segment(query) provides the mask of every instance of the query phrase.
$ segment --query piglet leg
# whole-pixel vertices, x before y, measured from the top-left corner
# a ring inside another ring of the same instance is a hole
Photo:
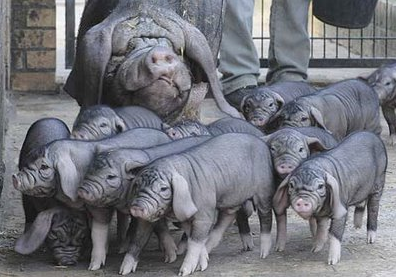
[[[328,233],[328,218],[326,217],[316,218],[317,225],[316,234],[315,232],[314,241],[314,245],[311,251],[314,252],[318,252],[323,249],[325,242],[326,244]],[[316,219],[313,217],[309,218],[312,219]]]
[[[244,209],[241,209],[237,211],[237,217],[236,219],[243,248],[244,251],[249,251],[253,250],[254,247],[253,238],[250,231],[250,228],[248,220],[248,216],[245,211]]]
[[[94,219],[93,219],[92,223],[91,238],[92,238],[93,248],[91,254],[91,260],[88,270],[98,270],[101,266],[105,264],[107,248],[108,244],[108,239],[109,223],[103,223]]]
[[[214,227],[211,232],[210,232],[208,241],[206,243],[206,249],[209,254],[215,246],[216,247],[219,244],[222,237],[227,228],[234,220],[236,216],[235,212],[231,214],[223,211],[220,211],[218,215],[218,219],[215,226]]]
[[[342,237],[344,232],[347,216],[344,216],[338,219],[332,219],[330,227],[329,236],[329,249],[328,264],[331,265],[337,264],[340,260],[341,256],[341,245]]]

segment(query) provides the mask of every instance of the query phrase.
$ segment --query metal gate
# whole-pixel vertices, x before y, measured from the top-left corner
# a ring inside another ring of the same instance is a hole
[[[361,29],[354,30],[334,27],[323,23],[318,20],[311,15],[309,21],[309,30],[311,42],[311,56],[309,66],[311,68],[328,68],[347,67],[351,68],[368,67],[377,67],[383,63],[396,62],[396,24],[391,22],[396,22],[396,1],[390,0],[379,0],[372,21],[368,27]],[[267,55],[269,42],[269,16],[271,0],[256,0],[256,4],[253,28],[253,38],[256,44],[260,57],[261,67],[268,67]],[[72,67],[75,51],[76,26],[79,24],[79,18],[75,18],[75,0],[64,0],[66,3],[66,17],[65,65],[68,70]]]

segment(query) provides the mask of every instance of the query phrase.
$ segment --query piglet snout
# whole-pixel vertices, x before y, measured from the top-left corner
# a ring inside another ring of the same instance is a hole
[[[280,164],[276,166],[276,170],[278,173],[278,174],[282,176],[283,175],[287,175],[291,173],[295,168],[295,166],[291,164],[285,163],[281,163],[283,164]]]
[[[263,126],[265,125],[267,121],[264,118],[256,117],[254,118],[250,121],[253,125],[258,126]]]
[[[130,211],[130,212],[132,216],[140,218],[145,219],[145,213],[146,215],[144,208],[137,206],[133,205],[135,206],[131,206]]]
[[[309,218],[312,213],[312,204],[308,201],[305,200],[301,198],[300,198],[294,203],[293,207],[296,212],[302,217],[305,219]]]

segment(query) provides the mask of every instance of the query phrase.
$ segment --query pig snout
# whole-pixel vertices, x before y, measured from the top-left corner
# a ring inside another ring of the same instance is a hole
[[[293,208],[302,218],[307,219],[312,215],[313,209],[312,203],[302,198],[300,198],[292,204]]]
[[[264,126],[267,122],[268,121],[264,118],[260,117],[254,117],[254,118],[250,120],[250,124],[251,123],[256,126]]]
[[[79,197],[84,200],[89,202],[93,202],[95,199],[94,194],[85,188],[84,187],[80,187],[80,189],[79,187],[77,191],[78,197]]]
[[[19,176],[17,174],[13,174],[12,176],[12,180],[14,188],[18,190],[21,186],[21,182]]]
[[[167,82],[171,84],[174,73],[177,66],[179,62],[176,54],[171,51],[173,50],[163,47],[156,47],[148,54],[147,61],[147,65],[150,70],[154,75]]]
[[[130,209],[130,212],[132,216],[142,218],[142,219],[146,218],[146,213],[145,209],[141,207],[136,205],[132,205]]]
[[[276,166],[276,170],[279,175],[279,176],[284,177],[291,173],[296,167],[293,165],[289,163],[282,163]]]

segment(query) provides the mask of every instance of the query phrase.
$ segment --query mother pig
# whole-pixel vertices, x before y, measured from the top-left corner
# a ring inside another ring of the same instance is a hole
[[[207,81],[219,108],[232,116],[239,117],[239,113],[226,102],[221,92],[221,87],[217,77],[215,63],[221,30],[222,2],[213,0],[199,3],[189,3],[190,1],[158,1],[124,0],[114,1],[110,4],[103,0],[89,2],[84,12],[77,42],[76,62],[64,88],[82,106],[104,103],[114,106],[129,105],[141,105],[154,111],[167,121],[171,121],[181,115],[189,117],[195,117],[199,105],[206,93],[206,88],[194,85]],[[215,38],[211,49],[204,35],[184,18],[189,18],[191,23],[208,22],[199,26],[207,26],[208,40]],[[171,10],[172,9],[187,17],[182,18]],[[216,35],[209,34],[209,29],[216,30]],[[205,20],[200,19],[204,13]],[[202,14],[191,14],[198,11]]]

